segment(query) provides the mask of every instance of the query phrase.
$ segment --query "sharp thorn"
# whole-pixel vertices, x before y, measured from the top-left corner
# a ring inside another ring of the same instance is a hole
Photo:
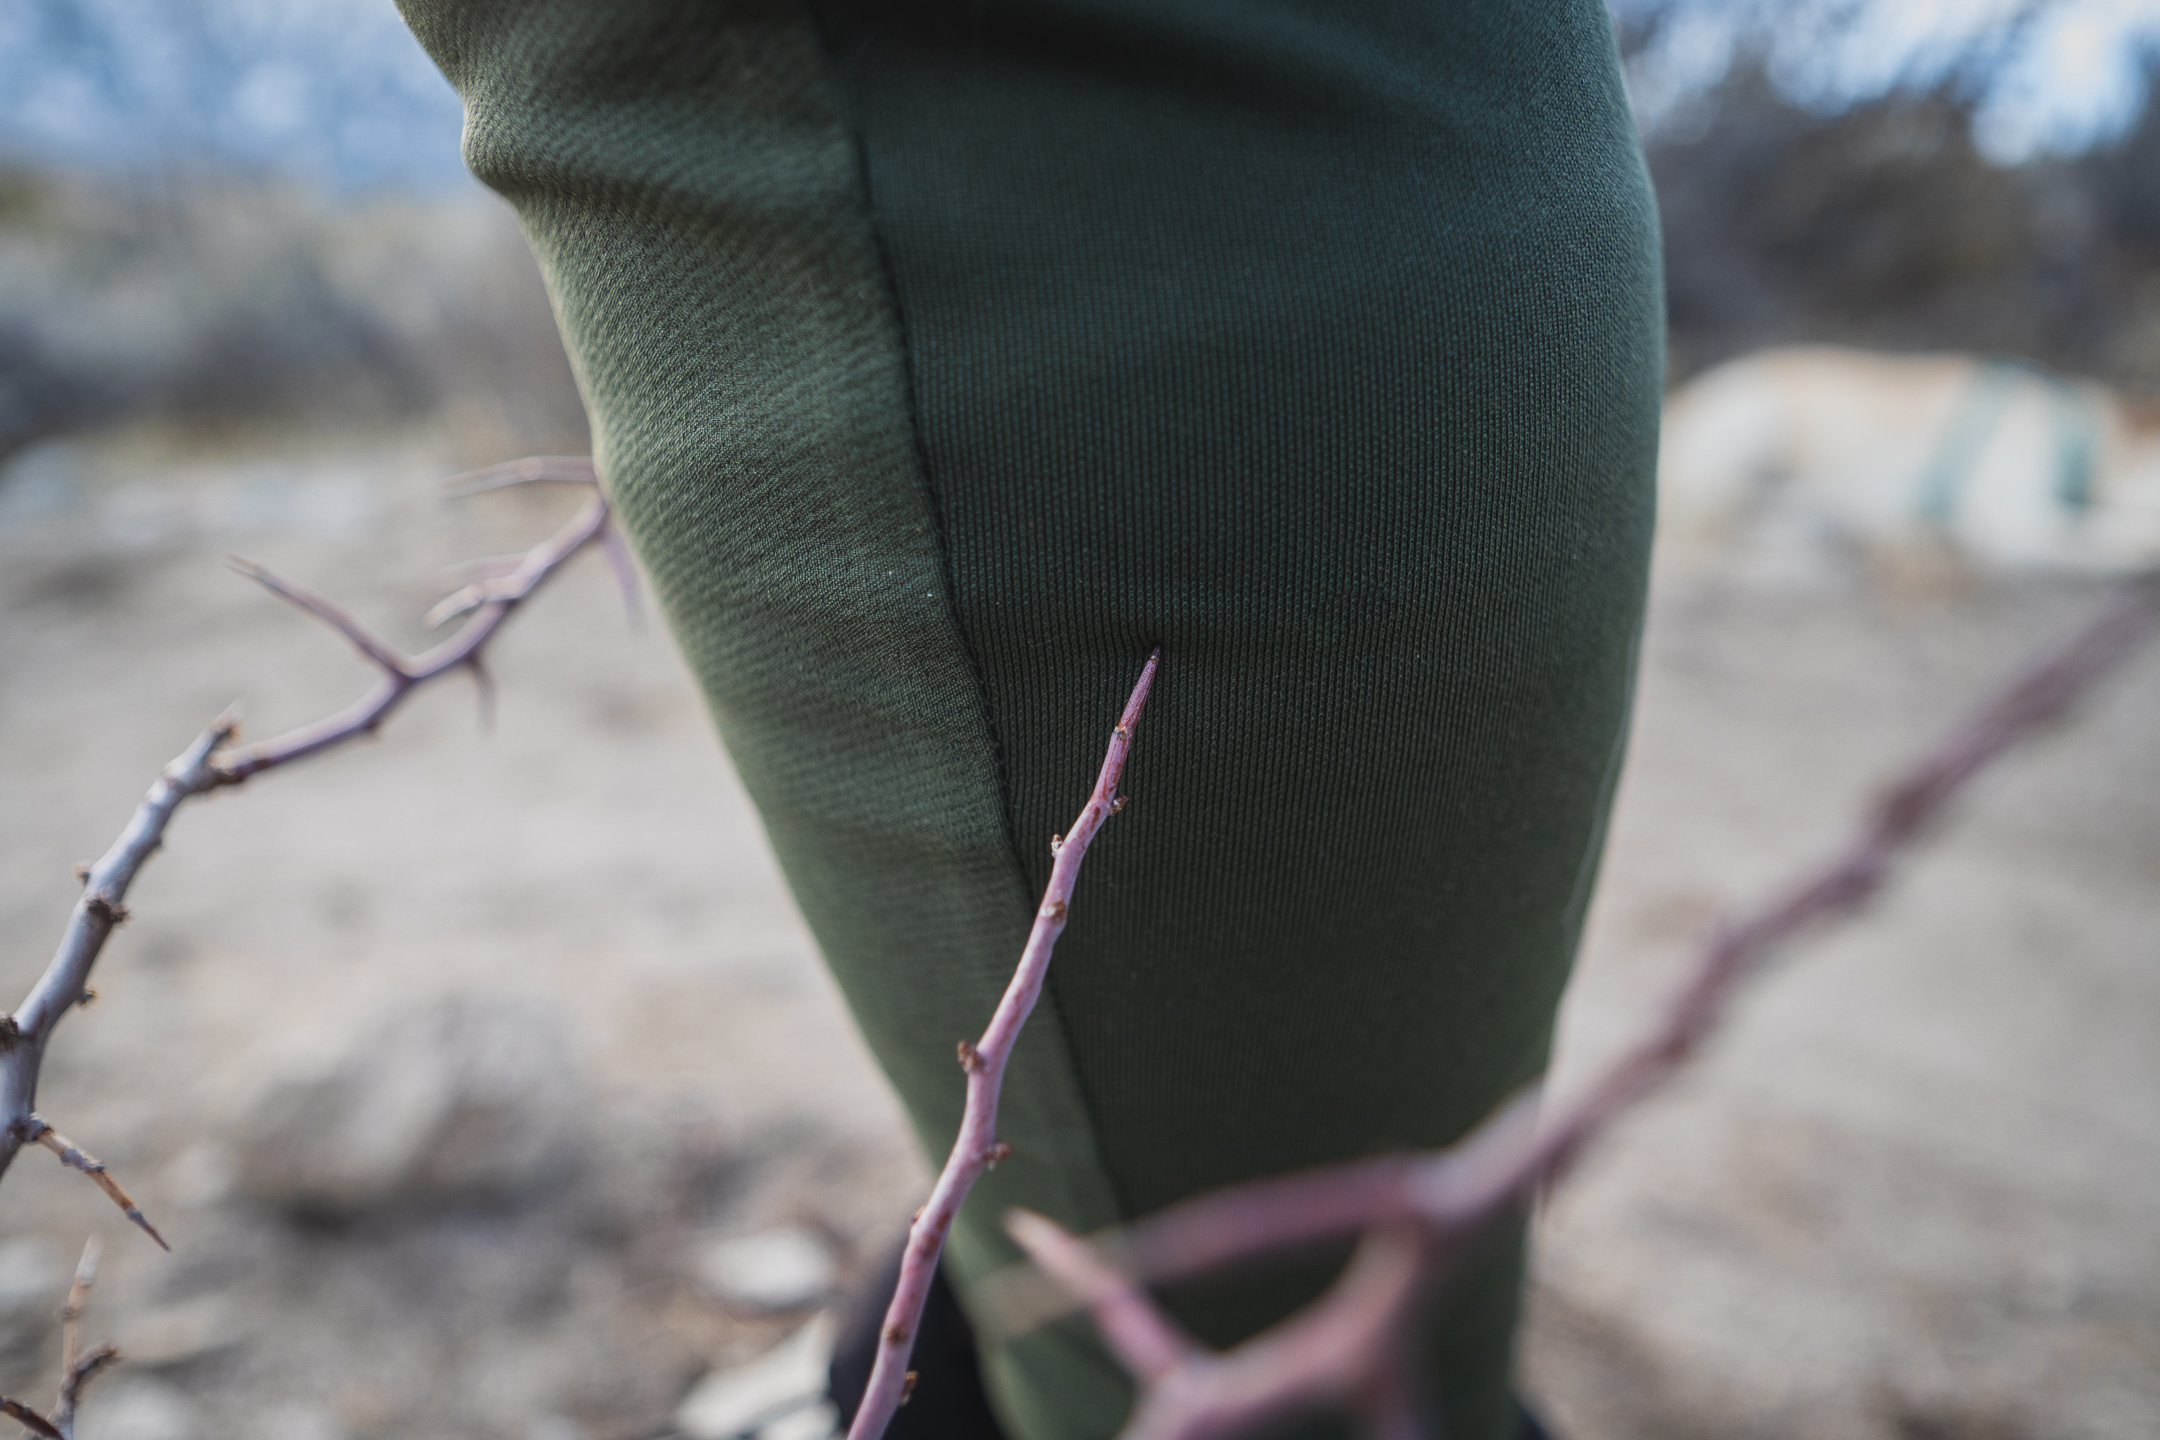
[[[640,587],[635,562],[611,516],[600,532],[600,541],[603,552],[618,583],[630,624],[634,630],[643,631],[644,616]]]
[[[63,1377],[60,1411],[68,1414],[71,1425],[73,1411],[87,1382],[107,1366],[118,1361],[121,1357],[118,1348],[109,1342],[96,1347],[76,1361]]]
[[[485,599],[480,585],[471,585],[440,601],[423,616],[423,623],[430,629],[438,628],[452,619],[466,613],[484,603]]]
[[[590,456],[533,456],[454,475],[444,482],[444,492],[449,497],[460,498],[492,490],[534,483],[597,483]]]
[[[67,1440],[62,1432],[49,1423],[43,1416],[19,1402],[0,1396],[0,1413],[15,1420],[43,1440]]]
[[[128,1219],[139,1227],[162,1249],[170,1253],[171,1247],[126,1191],[109,1172],[105,1164],[73,1144],[40,1117],[32,1115],[27,1122],[26,1140],[51,1150],[63,1163],[84,1173],[121,1209]]]
[[[372,663],[393,674],[410,678],[407,664],[388,646],[333,602],[298,583],[284,578],[258,563],[236,555],[227,555],[224,562],[237,573],[255,581],[279,598],[308,613],[337,630]]]
[[[465,662],[475,681],[480,727],[482,733],[491,737],[494,733],[496,708],[495,703],[495,693],[492,680],[477,652]]]
[[[171,1247],[154,1225],[149,1221],[139,1207],[124,1207],[123,1214],[141,1229],[166,1253],[171,1253]]]

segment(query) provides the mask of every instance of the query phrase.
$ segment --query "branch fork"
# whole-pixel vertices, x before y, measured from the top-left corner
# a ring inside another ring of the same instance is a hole
[[[1140,1385],[1140,1398],[1120,1440],[1217,1440],[1323,1410],[1348,1413],[1380,1440],[1415,1440],[1426,1433],[1411,1386],[1410,1347],[1426,1300],[1496,1224],[1556,1181],[1617,1116],[1693,1057],[1727,1011],[1742,982],[1789,942],[1864,907],[1967,783],[2012,747],[2065,715],[2160,626],[2160,572],[2133,581],[2099,617],[2021,674],[1887,790],[1846,846],[1755,911],[1721,927],[1709,940],[1653,1025],[1571,1096],[1543,1107],[1534,1088],[1509,1100],[1455,1146],[1437,1153],[1388,1156],[1235,1187],[1187,1201],[1131,1226],[1085,1242],[1034,1214],[1008,1216],[1007,1227],[1057,1293],[1050,1299],[1022,1273],[998,1296],[1008,1332],[1029,1328],[1076,1305],[1088,1309],[1111,1352]],[[1320,1300],[1261,1335],[1218,1355],[1185,1334],[1148,1295],[1144,1283],[1166,1281],[1318,1242],[1362,1235],[1349,1266]]]
[[[73,1440],[74,1420],[79,1398],[88,1381],[121,1357],[112,1344],[103,1344],[85,1352],[80,1344],[80,1321],[95,1280],[100,1252],[99,1242],[94,1236],[86,1242],[61,1313],[63,1335],[62,1376],[57,1402],[48,1416],[16,1400],[0,1396],[0,1413],[18,1422],[41,1440]]]
[[[108,937],[129,916],[124,897],[144,862],[160,848],[171,816],[185,801],[375,732],[410,692],[450,672],[468,670],[480,686],[484,719],[491,702],[484,662],[484,648],[517,607],[578,552],[595,543],[608,552],[635,618],[635,573],[588,458],[538,457],[463,476],[457,494],[537,482],[571,482],[592,492],[570,521],[554,534],[438,605],[436,623],[462,614],[469,617],[452,636],[418,655],[403,655],[331,600],[250,560],[228,557],[231,567],[337,631],[379,672],[368,694],[329,717],[266,741],[238,747],[238,709],[219,717],[163,770],[116,841],[96,863],[76,869],[83,888],[52,961],[21,1004],[0,1019],[0,1176],[24,1145],[40,1144],[92,1179],[134,1223],[162,1247],[165,1241],[102,1163],[57,1133],[34,1107],[43,1052],[61,1018],[96,995],[87,982]]]

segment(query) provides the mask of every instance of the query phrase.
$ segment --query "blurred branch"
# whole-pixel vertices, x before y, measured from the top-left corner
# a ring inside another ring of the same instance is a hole
[[[80,1344],[80,1323],[97,1271],[101,1248],[95,1236],[87,1240],[62,1311],[63,1331],[62,1381],[51,1423],[64,1434],[72,1436],[73,1418],[82,1389],[96,1373],[119,1358],[119,1350],[108,1342],[85,1353]]]
[[[1370,1433],[1394,1439],[1422,1434],[1402,1384],[1409,1343],[1424,1298],[1500,1220],[1557,1177],[1617,1116],[1696,1053],[1745,978],[1798,935],[1855,912],[1880,891],[1894,866],[1971,780],[2011,747],[2064,715],[2147,639],[2160,621],[2160,574],[2133,581],[2101,615],[2022,674],[1925,756],[1882,796],[1851,842],[1762,907],[1716,932],[1652,1027],[1569,1099],[1540,1114],[1535,1091],[1516,1096],[1446,1152],[1365,1161],[1215,1192],[1084,1245],[1039,1216],[1015,1215],[1008,1226],[1050,1282],[1090,1311],[1113,1352],[1141,1384],[1141,1396],[1123,1440],[1204,1440],[1329,1407],[1362,1416]],[[1361,1231],[1366,1235],[1344,1276],[1313,1306],[1226,1353],[1209,1352],[1181,1332],[1141,1286]],[[1066,1307],[1034,1303],[1025,1286],[1008,1288],[1003,1307],[1010,1329],[1037,1323]]]
[[[935,1275],[945,1237],[980,1173],[1011,1153],[1011,1146],[995,1137],[1001,1081],[1013,1046],[1039,995],[1056,941],[1063,929],[1081,862],[1100,825],[1125,805],[1116,790],[1139,717],[1148,698],[1161,656],[1160,646],[1148,658],[1114,730],[1091,797],[1067,835],[1053,839],[1054,868],[1014,975],[979,1041],[959,1041],[958,1054],[967,1079],[963,1118],[956,1141],[927,1202],[914,1219],[904,1251],[901,1272],[882,1327],[871,1376],[849,1432],[849,1440],[878,1440],[910,1389],[913,1375],[906,1366]]]
[[[484,687],[483,649],[517,607],[576,553],[612,534],[610,507],[598,488],[589,459],[547,458],[479,473],[476,488],[558,480],[587,486],[593,492],[567,524],[499,573],[452,596],[468,619],[449,639],[417,655],[405,655],[377,637],[332,601],[251,561],[232,559],[233,568],[335,629],[379,672],[375,687],[355,703],[322,720],[257,744],[234,747],[238,714],[228,710],[165,768],[118,839],[95,864],[80,872],[84,888],[53,959],[23,1002],[0,1020],[0,1175],[24,1144],[40,1143],[92,1177],[121,1210],[162,1246],[164,1241],[102,1164],[63,1138],[34,1109],[43,1049],[63,1016],[90,997],[89,976],[109,935],[128,917],[124,899],[140,868],[163,843],[165,829],[182,802],[374,732],[412,691],[451,672],[469,670]]]
[[[81,1393],[91,1378],[120,1358],[117,1348],[105,1343],[85,1353],[80,1345],[80,1322],[90,1290],[95,1281],[100,1250],[99,1241],[93,1236],[86,1243],[61,1314],[63,1330],[62,1376],[58,1400],[49,1418],[19,1402],[0,1396],[0,1413],[12,1418],[43,1440],[73,1440],[74,1416]]]

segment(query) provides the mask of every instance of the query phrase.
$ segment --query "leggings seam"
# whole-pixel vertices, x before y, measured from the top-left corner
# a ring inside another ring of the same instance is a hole
[[[982,657],[961,612],[957,569],[944,516],[944,508],[924,434],[909,325],[874,199],[866,144],[861,129],[849,116],[848,128],[856,159],[859,189],[890,311],[899,335],[902,381],[909,431],[929,512],[932,535],[944,581],[947,613],[969,668],[991,752],[1009,863],[1023,903],[1032,911],[1033,903],[1018,839],[1013,787],[1003,740]],[[1130,1218],[1135,1209],[1123,1183],[1110,1167],[1104,1145],[1101,1112],[1077,1059],[1075,1038],[1058,993],[1057,972],[1053,964],[1044,987],[1060,1034],[1075,1089],[1084,1108],[1097,1153],[1097,1168],[1121,1217]],[[818,27],[829,58],[834,58],[831,37]]]

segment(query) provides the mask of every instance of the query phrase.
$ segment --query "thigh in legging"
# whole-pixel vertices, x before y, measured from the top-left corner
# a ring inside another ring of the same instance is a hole
[[[1387,1149],[1445,1144],[1541,1069],[1595,867],[1623,742],[1648,543],[1662,346],[1655,221],[1603,9],[1592,0],[1464,6],[1331,0],[1012,0],[944,5],[408,0],[408,17],[468,101],[467,159],[518,208],[547,276],[595,425],[596,456],[810,926],[931,1155],[950,1145],[963,1093],[953,1042],[980,1030],[1020,948],[1060,830],[1084,800],[1110,723],[1150,646],[1164,665],[1124,787],[1131,803],[1092,851],[1041,1009],[1016,1055],[1000,1132],[1016,1149],[970,1201],[950,1253],[962,1289],[1014,1256],[995,1219],[1011,1203],[1094,1229],[1225,1183]],[[1108,1436],[1127,1392],[1082,1325],[994,1344],[985,1369],[1007,1427],[1024,1440]],[[1453,1435],[1501,1434],[1517,1260],[1510,1249],[1458,1292],[1432,1343]],[[1187,1321],[1221,1344],[1277,1318],[1324,1279],[1324,1262],[1177,1296]]]

